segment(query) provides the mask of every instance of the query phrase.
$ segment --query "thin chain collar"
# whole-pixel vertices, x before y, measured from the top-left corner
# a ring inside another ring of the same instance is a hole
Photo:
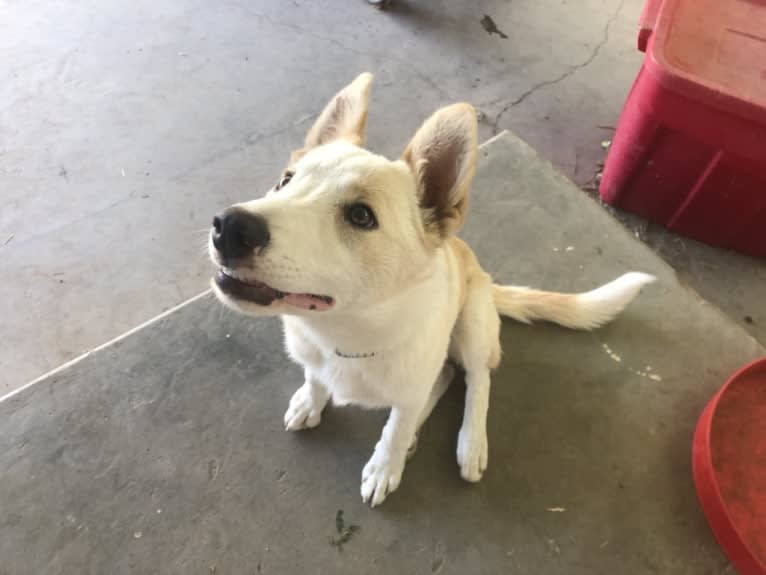
[[[359,359],[370,358],[375,357],[376,353],[375,352],[363,353],[344,353],[340,351],[340,350],[336,348],[334,353],[339,357],[350,359]]]

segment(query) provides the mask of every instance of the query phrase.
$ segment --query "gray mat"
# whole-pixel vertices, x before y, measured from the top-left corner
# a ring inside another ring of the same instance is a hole
[[[401,488],[376,510],[360,503],[360,472],[379,434],[385,413],[330,407],[318,429],[293,435],[282,430],[282,414],[302,372],[284,357],[278,321],[245,319],[225,311],[208,295],[0,402],[0,574],[171,573],[187,574],[316,573],[498,573],[561,574],[718,573],[726,564],[698,508],[690,472],[690,444],[696,419],[707,399],[735,367],[765,352],[754,340],[678,282],[671,270],[517,138],[507,134],[483,147],[467,228],[463,234],[498,280],[553,289],[586,289],[630,269],[656,273],[660,282],[648,288],[617,322],[595,333],[578,333],[547,325],[528,327],[506,321],[502,331],[505,359],[494,376],[489,420],[490,466],[481,484],[469,485],[460,480],[454,454],[462,406],[462,383],[454,384],[423,430],[417,454],[408,464]],[[333,544],[337,510],[359,528],[343,546]]]

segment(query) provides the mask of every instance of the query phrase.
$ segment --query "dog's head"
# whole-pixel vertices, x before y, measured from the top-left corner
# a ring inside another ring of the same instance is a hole
[[[243,312],[257,315],[334,313],[366,308],[390,297],[413,284],[429,272],[434,252],[463,222],[477,155],[477,127],[474,109],[468,104],[458,104],[438,110],[417,132],[399,160],[392,161],[363,149],[371,74],[362,74],[332,99],[309,132],[302,148],[295,151],[276,185],[261,198],[231,206],[214,218],[209,244],[211,256],[218,268],[213,281],[214,291],[223,302]]]

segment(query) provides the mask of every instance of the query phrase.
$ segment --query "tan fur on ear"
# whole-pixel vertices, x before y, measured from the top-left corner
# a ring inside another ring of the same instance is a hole
[[[291,169],[309,150],[306,148],[298,148],[300,149],[292,150],[290,158],[286,169]]]
[[[470,104],[462,103],[440,109],[428,119],[416,133],[401,158],[410,166],[418,184],[419,201],[424,215],[424,221],[428,229],[434,229],[443,237],[451,235],[460,228],[464,220],[468,203],[468,195],[473,177],[477,158],[478,130],[475,110]]]
[[[324,109],[306,136],[304,147],[308,149],[325,144],[338,139],[344,139],[361,147],[364,143],[370,89],[373,77],[371,73],[362,73],[350,84],[337,93]]]

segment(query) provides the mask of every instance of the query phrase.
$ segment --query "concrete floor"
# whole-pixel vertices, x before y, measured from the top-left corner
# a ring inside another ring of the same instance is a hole
[[[575,332],[548,325],[527,326],[505,321],[501,335],[505,356],[494,376],[488,426],[490,465],[481,483],[472,486],[460,480],[454,452],[465,390],[456,381],[426,424],[398,491],[376,510],[363,505],[359,493],[360,471],[379,435],[385,413],[329,407],[318,429],[295,434],[282,430],[282,414],[302,375],[284,356],[277,320],[255,320],[226,312],[210,295],[201,297],[136,332],[0,402],[0,574],[269,574],[504,573],[560,575],[631,574],[715,575],[733,572],[701,514],[692,482],[690,464],[691,437],[699,412],[731,369],[764,353],[764,348],[738,326],[679,282],[673,270],[520,140],[508,134],[483,147],[464,236],[496,279],[570,290],[583,289],[632,268],[658,276],[615,322],[595,332]],[[359,529],[341,549],[334,543],[338,510]]]
[[[604,153],[599,142],[608,138],[642,56],[635,49],[636,24],[642,0],[402,1],[389,12],[374,11],[363,0],[329,1],[196,2],[189,0],[56,3],[49,0],[32,0],[0,6],[0,46],[6,66],[0,68],[0,277],[4,283],[0,307],[0,395],[205,289],[208,265],[200,247],[212,214],[233,201],[256,195],[271,185],[287,156],[327,98],[361,70],[377,74],[369,130],[369,145],[385,154],[397,155],[418,124],[438,105],[469,99],[483,114],[482,139],[510,127],[579,184],[591,180]],[[655,243],[691,285],[731,314],[762,341],[766,341],[766,265],[702,247],[660,233]],[[479,23],[486,13],[509,38],[488,34]]]

